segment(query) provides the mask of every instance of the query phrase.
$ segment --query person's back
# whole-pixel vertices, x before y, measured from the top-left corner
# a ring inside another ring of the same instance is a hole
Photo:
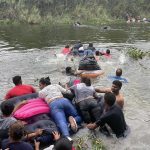
[[[93,98],[93,96],[95,91],[93,87],[94,86],[86,86],[85,83],[80,83],[70,88],[73,90],[74,90],[76,97],[76,101],[78,101],[76,102],[81,101],[87,98]]]
[[[28,143],[23,141],[19,142],[12,142],[12,143],[7,139],[8,140],[4,140],[2,143],[2,148],[4,149],[9,148],[9,150],[33,150],[32,146]]]
[[[15,88],[14,86],[11,90],[8,91],[5,97],[5,100],[15,97],[27,94],[35,93],[36,91],[32,86],[28,85],[26,85],[22,84],[21,76],[16,76],[14,77],[13,78],[13,83],[15,84]]]
[[[110,110],[105,113],[105,114],[101,116],[101,121],[102,123],[104,119],[105,120],[105,124],[108,124],[112,130],[116,135],[118,137],[122,136],[124,132],[126,129],[126,124],[124,118],[123,112],[122,112],[121,108],[116,105],[113,105],[110,109]]]
[[[3,116],[4,117],[0,119],[0,130],[5,130],[9,128],[9,126],[15,122],[16,122],[16,119],[15,118],[11,116],[14,109],[14,105],[11,103],[7,101],[3,101],[1,104],[1,109]]]
[[[40,91],[39,92],[39,97],[44,98],[45,98],[46,102],[47,101],[51,99],[60,98],[64,96],[61,94],[66,92],[66,90],[64,88],[57,84],[53,84],[49,85],[44,88]]]
[[[66,45],[65,48],[63,48],[62,52],[64,55],[68,55],[71,51],[70,47],[68,46],[70,45]]]

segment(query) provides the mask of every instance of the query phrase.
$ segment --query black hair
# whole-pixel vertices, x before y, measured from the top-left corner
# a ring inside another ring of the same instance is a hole
[[[89,47],[93,47],[93,43],[89,43]]]
[[[44,85],[50,85],[51,84],[50,79],[51,78],[47,77],[45,78],[41,78],[39,81],[39,83],[42,83]]]
[[[105,93],[104,98],[106,104],[110,106],[114,105],[115,101],[116,101],[116,97],[113,93],[109,92],[110,93]]]
[[[9,136],[10,136],[12,140],[16,141],[20,141],[23,137],[25,133],[24,127],[22,123],[19,121],[16,122],[11,125],[10,124],[9,131]]]
[[[107,54],[110,54],[110,50],[108,48],[106,51]]]
[[[115,80],[111,83],[115,85],[121,89],[122,86],[122,82],[118,80]]]
[[[65,48],[69,48],[69,45],[66,45]]]
[[[66,67],[65,72],[66,70],[66,74],[70,74],[72,70],[72,68],[70,67]]]
[[[3,101],[0,106],[1,110],[3,115],[8,116],[10,116],[12,113],[14,109],[14,104],[12,102],[8,101]]]
[[[100,54],[99,50],[98,52],[97,50],[95,53],[96,56],[99,56]]]
[[[14,76],[12,79],[14,84],[17,85],[21,83],[22,83],[22,81],[21,76]]]
[[[119,67],[116,71],[116,76],[121,76],[122,74],[122,69],[120,68]]]
[[[81,82],[86,84],[86,86],[91,86],[91,82],[90,78],[82,77],[81,80]]]
[[[54,150],[72,150],[72,142],[68,140],[69,139],[62,137],[64,138],[61,138],[56,142],[54,146]]]

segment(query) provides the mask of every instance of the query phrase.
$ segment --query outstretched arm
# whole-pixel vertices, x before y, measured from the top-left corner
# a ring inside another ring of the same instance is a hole
[[[99,93],[104,93],[111,92],[111,88],[95,88],[95,91]]]

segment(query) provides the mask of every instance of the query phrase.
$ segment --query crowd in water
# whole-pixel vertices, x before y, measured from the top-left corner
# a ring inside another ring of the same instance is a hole
[[[34,87],[22,83],[22,78],[18,75],[13,77],[12,80],[15,86],[6,93],[4,100],[1,104],[0,107],[2,114],[0,121],[0,149],[5,150],[5,149],[14,150],[31,150],[33,149],[38,150],[45,145],[50,146],[44,150],[49,150],[54,148],[56,150],[75,150],[75,147],[73,145],[73,140],[71,139],[71,135],[80,132],[80,128],[87,128],[90,130],[94,130],[99,127],[99,132],[107,136],[116,135],[117,138],[124,137],[126,136],[125,133],[128,128],[126,124],[123,112],[124,102],[124,97],[120,91],[123,83],[128,83],[126,79],[121,77],[122,75],[122,69],[118,68],[116,71],[116,75],[109,77],[112,81],[112,86],[108,88],[96,88],[92,86],[91,79],[88,77],[81,76],[80,77],[81,73],[73,71],[71,67],[66,67],[66,75],[72,76],[64,86],[59,81],[59,84],[51,84],[51,81],[49,77],[39,79],[39,92]],[[94,48],[92,43],[89,44],[88,48],[84,49],[83,45],[79,41],[71,50],[68,45],[62,50],[63,55],[68,55],[71,53],[75,56],[79,55],[85,57],[93,56],[97,62],[101,54],[108,58],[111,58],[110,51],[108,48],[106,52],[102,52],[98,51]],[[35,99],[26,100],[26,95],[36,95]],[[37,117],[48,113],[49,118],[44,119],[39,117]],[[28,131],[29,127],[33,128],[32,132]],[[99,95],[99,93],[104,93],[104,95]],[[22,95],[24,97],[21,99]],[[35,119],[35,115],[37,119]]]

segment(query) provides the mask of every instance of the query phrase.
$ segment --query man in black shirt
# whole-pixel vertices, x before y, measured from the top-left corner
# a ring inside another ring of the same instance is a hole
[[[96,129],[99,125],[102,128],[103,127],[107,124],[116,135],[116,137],[119,137],[117,138],[124,136],[124,132],[126,129],[126,125],[123,112],[122,112],[121,108],[119,108],[116,104],[115,106],[116,96],[112,93],[107,93],[104,95],[105,105],[105,112],[100,118],[97,122],[89,124],[87,126],[88,129]]]

